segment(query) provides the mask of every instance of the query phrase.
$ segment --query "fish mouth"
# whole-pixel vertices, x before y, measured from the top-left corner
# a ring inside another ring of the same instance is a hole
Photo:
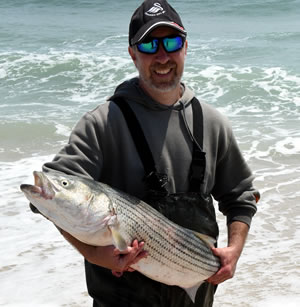
[[[27,184],[23,184],[19,187],[24,193],[29,195],[35,198],[52,199],[53,199],[55,195],[55,191],[53,186],[50,181],[47,177],[43,172],[39,172],[35,171],[33,172],[34,178],[34,185]]]

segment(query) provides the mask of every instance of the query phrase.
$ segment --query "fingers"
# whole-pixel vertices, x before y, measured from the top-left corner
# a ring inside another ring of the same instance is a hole
[[[117,271],[113,270],[112,269],[112,274],[117,277],[121,277],[123,274],[125,270],[122,272]],[[129,272],[133,272],[136,271],[132,268],[130,267],[125,271]]]
[[[233,257],[230,248],[212,248],[212,252],[217,256],[220,258],[221,266],[219,270],[212,276],[208,279],[206,281],[215,285],[219,284],[229,279],[233,278],[235,271],[236,267],[237,259]]]
[[[220,249],[218,248],[212,247],[211,249],[214,255],[218,257],[222,256],[221,255]]]
[[[112,270],[112,274],[116,277],[121,277],[123,274],[123,272],[120,272]]]
[[[231,269],[227,267],[223,267],[215,274],[208,279],[207,278],[207,282],[212,283],[210,284],[216,285],[221,283],[227,280],[232,278],[234,274],[233,274]]]
[[[115,256],[120,255],[125,255],[130,253],[134,253],[137,252],[142,251],[143,248],[145,243],[143,242],[137,242],[139,241],[135,239],[132,243],[132,246],[128,246],[126,250],[120,251],[120,250],[116,248],[113,252]]]
[[[116,268],[111,271],[113,275],[118,277],[122,276],[123,272],[127,271],[131,272],[135,270],[130,266],[137,263],[139,261],[143,258],[147,257],[148,253],[147,252],[143,250],[145,243],[143,242],[138,242],[138,240],[134,240],[131,246],[128,246],[126,250],[121,251],[117,249],[114,249],[113,254],[113,255],[116,260]]]
[[[136,271],[132,268],[130,267],[126,270],[129,272],[133,272]]]
[[[140,259],[144,258],[147,254],[144,250],[143,252],[144,244],[144,242],[140,242],[140,243],[136,240],[135,240],[130,248],[129,246],[128,249],[128,253],[122,255],[122,257],[120,258],[126,266],[127,268],[131,265],[137,263]]]

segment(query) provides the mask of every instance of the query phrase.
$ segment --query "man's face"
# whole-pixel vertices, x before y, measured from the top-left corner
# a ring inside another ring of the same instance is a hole
[[[156,54],[145,54],[138,51],[136,47],[129,47],[129,52],[139,72],[140,84],[143,89],[150,93],[154,91],[163,92],[168,92],[180,88],[180,81],[183,73],[185,56],[186,54],[187,43],[186,41],[184,47],[178,51],[170,53],[166,52],[161,43]],[[159,38],[179,34],[176,30],[169,27],[159,27],[151,32],[150,36]]]

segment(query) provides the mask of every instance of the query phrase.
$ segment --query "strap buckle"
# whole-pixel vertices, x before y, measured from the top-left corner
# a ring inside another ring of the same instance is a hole
[[[144,177],[144,180],[146,183],[150,188],[150,189],[160,191],[166,191],[166,187],[165,187],[168,181],[168,177],[167,174],[159,173],[155,171],[153,171]]]

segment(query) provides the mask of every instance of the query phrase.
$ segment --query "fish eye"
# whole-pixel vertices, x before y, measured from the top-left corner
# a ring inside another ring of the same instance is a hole
[[[65,179],[64,178],[61,182],[61,185],[65,187],[67,187],[69,184],[69,182]]]

